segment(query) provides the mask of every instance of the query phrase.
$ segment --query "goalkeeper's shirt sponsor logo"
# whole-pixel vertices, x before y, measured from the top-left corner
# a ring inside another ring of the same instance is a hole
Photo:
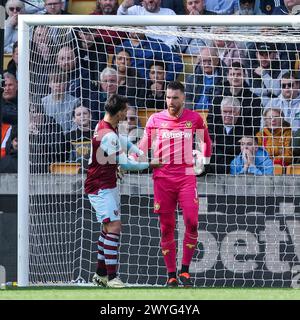
[[[163,131],[162,134],[162,139],[166,139],[183,138],[188,139],[192,138],[192,134],[191,132],[179,131]]]

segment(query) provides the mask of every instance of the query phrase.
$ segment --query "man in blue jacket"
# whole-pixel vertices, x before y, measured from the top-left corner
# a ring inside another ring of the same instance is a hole
[[[273,163],[268,154],[262,147],[258,147],[257,141],[255,137],[249,136],[243,136],[240,141],[241,153],[237,156],[234,159],[231,163],[230,168],[230,174],[233,175],[247,174],[258,175],[273,175]]]
[[[170,48],[161,41],[157,39],[154,39],[142,33],[130,32],[128,40],[124,40],[122,44],[116,48],[116,53],[117,53],[125,48],[130,52],[132,66],[137,68],[138,72],[141,76],[147,80],[151,80],[149,74],[151,64],[153,64],[153,61],[160,61],[165,63],[166,69],[166,81],[173,81],[177,79],[180,74],[183,70],[183,66],[181,57],[178,53],[172,52]]]

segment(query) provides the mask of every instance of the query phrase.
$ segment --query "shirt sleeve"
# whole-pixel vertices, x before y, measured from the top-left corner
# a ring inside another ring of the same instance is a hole
[[[119,139],[121,146],[122,149],[126,152],[130,152],[135,153],[139,156],[143,155],[144,153],[134,144],[129,140],[128,136],[123,135],[119,135]]]
[[[104,152],[106,154],[109,156],[111,156],[115,154],[118,155],[121,151],[121,145],[118,137],[116,133],[111,131],[111,132],[106,133],[103,137],[101,141],[100,147]]]
[[[111,157],[110,160],[114,161],[121,166],[122,169],[131,171],[135,171],[147,169],[149,167],[149,163],[147,162],[139,162],[133,159],[127,157],[127,155],[122,149],[121,145],[122,145],[118,136],[115,132],[109,132],[103,136],[100,147],[103,151],[105,156],[110,157]]]
[[[122,169],[130,171],[136,171],[143,170],[149,168],[149,163],[147,162],[139,162],[132,158],[127,157],[127,155],[123,152],[122,152],[118,155],[117,159],[117,163],[118,162]]]

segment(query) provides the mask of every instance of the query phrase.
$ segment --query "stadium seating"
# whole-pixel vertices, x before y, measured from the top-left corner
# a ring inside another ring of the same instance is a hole
[[[274,175],[282,175],[284,173],[284,169],[281,165],[277,164],[275,165],[274,166]]]
[[[178,80],[182,82],[185,82],[185,78],[189,75],[193,73],[193,70],[196,63],[197,57],[198,56],[194,56],[186,54],[182,54],[182,60],[184,65],[183,74],[182,72],[178,79]]]
[[[72,174],[76,174],[80,173],[81,165],[80,163],[52,163],[50,166],[50,173],[55,174],[68,174],[68,175]]]
[[[12,58],[12,55],[10,54],[4,54],[3,67],[4,70],[8,69],[7,68],[7,66],[9,62]]]
[[[294,165],[289,165],[286,169],[286,174],[289,175],[300,175],[300,164],[292,164]]]
[[[68,12],[72,13],[73,14],[79,14],[83,15],[85,14],[87,15],[94,11],[96,4],[96,0],[69,0],[68,8]]]

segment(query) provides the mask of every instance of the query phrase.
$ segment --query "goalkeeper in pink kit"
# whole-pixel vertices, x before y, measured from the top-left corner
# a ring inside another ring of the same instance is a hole
[[[152,115],[147,122],[144,135],[139,144],[139,148],[146,154],[147,150],[152,147],[154,158],[158,158],[163,165],[153,170],[154,190],[154,212],[159,214],[159,218],[161,234],[161,248],[168,274],[167,286],[176,287],[179,283],[185,286],[193,286],[190,276],[189,267],[197,244],[198,230],[198,212],[199,206],[198,202],[196,174],[200,174],[204,166],[209,164],[211,153],[211,140],[207,129],[201,116],[196,112],[184,108],[185,96],[183,83],[177,82],[170,82],[167,87],[166,98],[167,109]],[[177,203],[182,210],[185,227],[183,243],[183,251],[182,266],[177,279],[175,229],[176,221],[175,212]],[[192,148],[197,144],[201,150],[201,155]]]

